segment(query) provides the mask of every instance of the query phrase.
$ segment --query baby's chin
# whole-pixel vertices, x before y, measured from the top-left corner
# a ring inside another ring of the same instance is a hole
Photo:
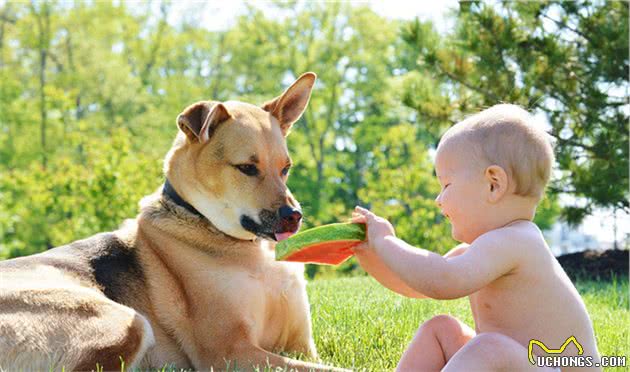
[[[458,235],[458,231],[451,223],[451,237],[455,240],[459,242],[463,242],[462,238],[459,233]]]
[[[458,242],[463,243],[470,244],[475,240],[477,236],[468,236],[472,234],[464,234],[459,231],[454,225],[451,225],[451,237]]]

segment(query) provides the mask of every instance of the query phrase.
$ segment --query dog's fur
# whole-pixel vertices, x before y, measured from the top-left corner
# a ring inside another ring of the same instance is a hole
[[[275,233],[292,233],[300,227],[292,220],[288,231],[277,211],[284,206],[296,212],[300,207],[286,186],[286,172],[290,163],[285,139],[292,125],[306,108],[316,76],[312,72],[303,75],[279,97],[260,107],[240,102],[199,102],[188,107],[178,118],[179,133],[165,160],[165,175],[181,198],[192,206],[192,211],[160,191],[143,199],[140,214],[117,231],[101,234],[36,255],[0,262],[0,370],[31,369],[45,370],[64,367],[69,370],[92,370],[98,364],[107,369],[119,369],[121,357],[127,367],[161,367],[166,364],[204,370],[273,365],[302,369],[323,369],[327,367],[279,356],[278,351],[297,352],[316,359],[316,352],[311,333],[310,316],[302,264],[275,262],[273,248]]]

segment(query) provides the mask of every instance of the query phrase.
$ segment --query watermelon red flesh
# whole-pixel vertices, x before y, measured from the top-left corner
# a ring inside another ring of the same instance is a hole
[[[358,245],[362,241],[352,240],[336,240],[308,245],[304,248],[283,258],[284,261],[337,265],[343,262],[349,258],[354,254],[351,249],[354,246]]]

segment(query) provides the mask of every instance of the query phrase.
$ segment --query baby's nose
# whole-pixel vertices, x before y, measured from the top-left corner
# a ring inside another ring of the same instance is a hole
[[[442,205],[441,200],[441,192],[436,198],[435,200],[434,200],[437,206],[441,208]]]

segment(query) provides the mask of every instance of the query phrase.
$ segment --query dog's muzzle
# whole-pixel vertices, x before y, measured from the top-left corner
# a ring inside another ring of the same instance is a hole
[[[253,233],[257,236],[277,241],[283,240],[295,234],[300,228],[302,218],[302,214],[300,210],[288,205],[285,205],[278,209],[277,213],[267,210],[262,210],[259,215],[261,223],[258,223],[246,215],[242,215],[240,219],[241,224],[244,229]]]
[[[285,239],[296,233],[299,230],[302,218],[302,214],[301,211],[292,207],[287,205],[280,208],[279,211],[279,215],[280,219],[279,222],[274,230],[274,234],[277,241],[280,241]]]

